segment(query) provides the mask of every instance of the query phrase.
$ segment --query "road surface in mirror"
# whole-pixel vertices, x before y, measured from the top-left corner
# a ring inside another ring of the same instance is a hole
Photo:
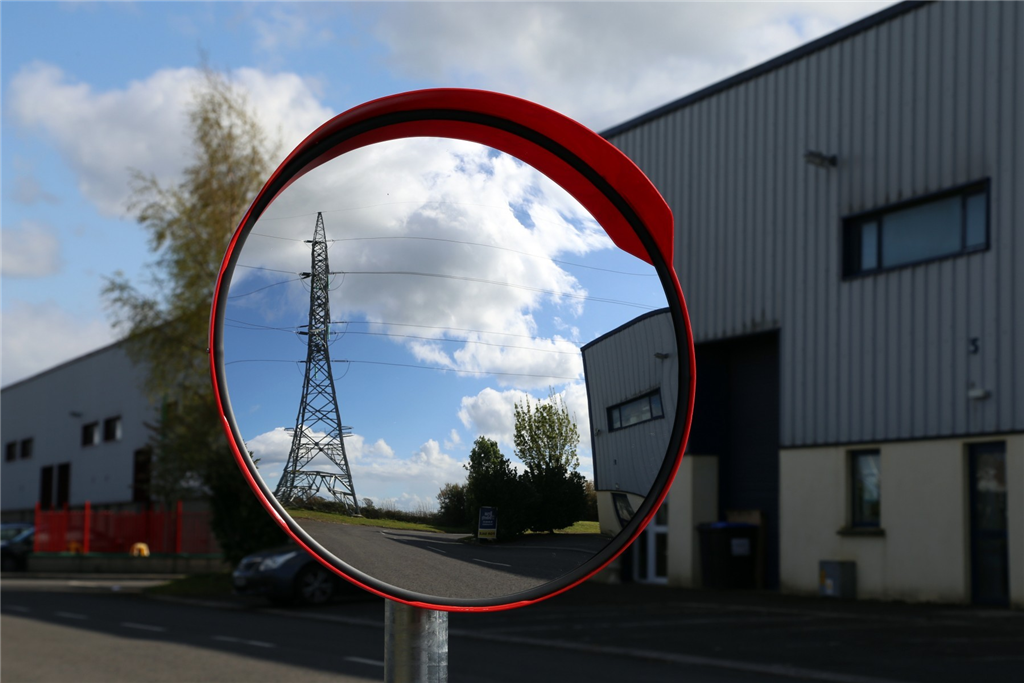
[[[295,181],[260,217],[238,253],[224,319],[224,363],[231,410],[262,481],[308,534],[342,562],[391,586],[438,598],[493,599],[526,591],[568,574],[599,552],[640,507],[664,461],[678,401],[688,393],[677,384],[680,358],[662,285],[651,265],[618,249],[579,203],[534,169],[503,153],[472,143],[428,137],[376,144],[338,157]]]

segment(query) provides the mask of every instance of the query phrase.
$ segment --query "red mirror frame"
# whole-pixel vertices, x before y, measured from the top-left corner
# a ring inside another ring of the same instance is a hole
[[[671,209],[644,173],[624,154],[601,136],[571,119],[532,102],[499,93],[459,89],[431,89],[394,95],[362,104],[329,120],[300,143],[272,174],[250,206],[231,239],[219,272],[212,306],[209,345],[211,376],[221,422],[239,467],[262,505],[297,544],[341,577],[377,595],[417,607],[450,611],[492,611],[529,605],[565,591],[597,573],[618,556],[641,533],[664,500],[681,461],[692,422],[696,372],[693,339],[685,301],[673,263],[674,226]],[[654,265],[668,299],[679,352],[687,354],[688,363],[680,363],[681,386],[689,387],[686,402],[679,400],[674,427],[665,461],[648,496],[630,523],[603,550],[569,574],[525,592],[495,600],[445,599],[418,594],[384,583],[349,566],[325,550],[290,519],[256,475],[231,411],[223,368],[222,330],[227,288],[242,244],[260,215],[285,188],[307,172],[344,153],[371,144],[409,137],[442,137],[479,143],[512,155],[548,177],[583,204],[619,248]]]

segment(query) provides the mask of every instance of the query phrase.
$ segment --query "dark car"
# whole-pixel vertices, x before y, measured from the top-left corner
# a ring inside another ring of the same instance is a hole
[[[294,602],[306,605],[316,605],[328,603],[343,592],[359,591],[322,565],[303,549],[293,544],[257,552],[242,559],[233,573],[234,590],[237,594],[263,596],[275,602],[286,603]]]
[[[33,524],[21,523],[5,523],[0,525],[0,561],[2,572],[21,570],[26,568],[28,555],[33,551],[35,530]]]

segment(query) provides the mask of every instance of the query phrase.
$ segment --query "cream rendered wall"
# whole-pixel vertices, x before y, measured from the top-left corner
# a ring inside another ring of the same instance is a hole
[[[668,497],[668,581],[671,586],[699,587],[701,583],[699,540],[696,525],[717,520],[718,496],[718,462],[716,456],[696,456],[687,454],[683,459]]]
[[[967,460],[967,444],[978,441],[1005,440],[1007,445],[1010,591],[1013,604],[1024,605],[1024,436],[1014,435],[966,439],[951,439],[784,450],[780,451],[780,551],[781,587],[784,592],[803,593],[818,592],[818,560],[849,560],[857,563],[858,598],[917,601],[968,602],[970,598],[970,553]],[[848,524],[849,450],[874,447],[880,449],[881,526],[884,536],[837,534]]]
[[[822,559],[856,561],[858,576],[858,595],[864,597],[879,590],[880,561],[884,542],[877,538],[857,538],[846,544],[835,532],[846,524],[846,452],[845,448],[827,447],[823,448],[783,449],[780,453],[780,590],[792,593],[810,593],[818,591],[818,561]],[[888,489],[882,479],[883,515]]]
[[[881,597],[914,601],[968,602],[970,598],[968,562],[970,557],[967,472],[965,449],[962,440],[929,440],[883,445],[881,452],[882,528],[886,530]]]
[[[1024,609],[1024,435],[1014,435],[1006,437],[1007,482],[1008,492],[1008,520],[1010,599],[1013,606]]]

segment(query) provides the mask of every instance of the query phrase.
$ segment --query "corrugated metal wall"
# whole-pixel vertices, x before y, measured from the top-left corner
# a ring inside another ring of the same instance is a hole
[[[144,371],[131,361],[122,344],[114,344],[5,387],[1,394],[0,431],[4,445],[10,441],[31,438],[34,444],[31,458],[0,463],[0,499],[4,511],[31,509],[39,499],[42,467],[70,463],[70,505],[79,506],[88,500],[95,504],[131,503],[133,493],[134,453],[149,443],[152,433],[146,425],[154,423],[158,416],[142,389]],[[122,431],[120,439],[89,446],[81,446],[83,426],[95,422],[101,429],[104,419],[121,417]]]
[[[665,416],[675,415],[679,399],[679,360],[670,313],[666,311],[643,315],[635,321],[583,347],[583,355],[592,433],[592,450],[594,462],[595,486],[598,490],[620,490],[646,497],[663,463],[674,424],[672,419],[655,419],[611,432],[608,423],[607,408],[659,389]],[[654,353],[668,353],[668,358],[658,359]]]
[[[862,442],[1024,430],[1024,6],[1019,3],[936,3],[914,10],[610,138],[647,172],[676,213],[676,263],[698,342],[731,337],[769,328],[780,329],[781,380],[780,437],[783,446]],[[987,177],[991,178],[990,250],[848,281],[841,280],[840,224],[842,216]],[[839,168],[824,170],[803,162],[807,149],[839,155]],[[971,384],[993,393],[981,401],[966,398]],[[980,353],[969,354],[969,339],[978,338]]]

